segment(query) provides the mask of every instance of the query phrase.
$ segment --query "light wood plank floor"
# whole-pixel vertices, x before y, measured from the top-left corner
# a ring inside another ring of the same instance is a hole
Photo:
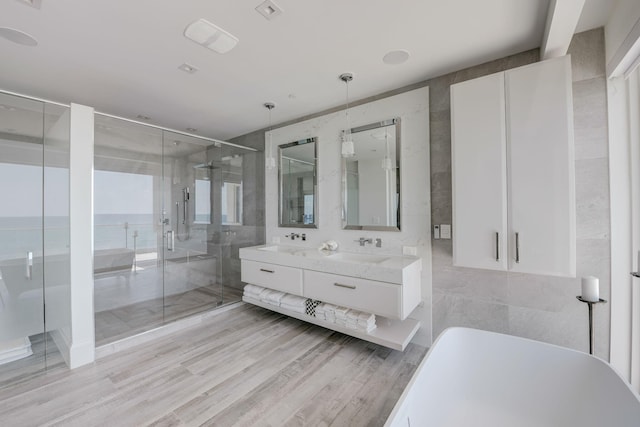
[[[378,426],[383,424],[426,351],[423,347],[411,345],[403,352],[391,350],[247,304],[214,317],[204,324],[104,358],[91,365],[73,370],[57,369],[0,390],[0,426],[70,425],[75,426],[136,426],[143,425],[166,426]]]

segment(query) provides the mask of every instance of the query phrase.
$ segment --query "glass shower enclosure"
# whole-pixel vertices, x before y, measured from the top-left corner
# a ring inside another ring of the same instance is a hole
[[[0,92],[0,201],[0,306],[0,386],[25,380],[47,368],[65,365],[59,347],[70,334],[69,213],[69,133],[70,125],[69,108]]]
[[[181,318],[241,299],[241,285],[230,248],[257,244],[253,238],[242,242],[245,213],[252,210],[252,200],[244,195],[243,188],[252,177],[254,150],[237,146],[231,146],[205,139],[157,128],[104,115],[96,114],[95,121],[94,195],[94,278],[96,345],[101,345],[151,329]]]

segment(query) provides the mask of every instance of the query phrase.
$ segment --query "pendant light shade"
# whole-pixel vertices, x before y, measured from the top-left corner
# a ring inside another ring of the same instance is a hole
[[[345,129],[342,133],[341,142],[341,151],[342,157],[348,158],[355,156],[355,148],[354,143],[351,137],[350,125],[349,120],[349,89],[348,91],[349,82],[353,80],[353,74],[349,73],[342,73],[339,77],[346,85],[346,106],[345,115],[346,125]]]
[[[350,157],[354,157],[355,155],[355,150],[354,143],[352,139],[346,139],[343,135],[343,140],[341,146],[341,151],[342,157],[348,158]]]
[[[263,106],[269,110],[269,129],[265,143],[266,147],[265,152],[265,166],[267,170],[271,170],[275,169],[276,165],[275,158],[273,154],[272,132],[272,128],[271,109],[275,108],[275,104],[270,102],[266,102]]]

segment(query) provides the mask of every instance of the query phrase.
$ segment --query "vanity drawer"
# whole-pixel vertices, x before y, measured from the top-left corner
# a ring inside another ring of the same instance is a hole
[[[305,270],[304,275],[304,296],[333,304],[393,318],[401,318],[401,289],[400,285],[351,277]]]
[[[241,260],[241,280],[244,282],[280,291],[297,295],[302,295],[302,282],[303,274],[301,269],[253,261]]]

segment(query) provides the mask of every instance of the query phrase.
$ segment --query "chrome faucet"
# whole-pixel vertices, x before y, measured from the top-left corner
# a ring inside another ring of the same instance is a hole
[[[361,245],[359,246],[364,246],[366,242],[367,243],[371,244],[373,243],[373,239],[371,238],[367,238],[369,239],[362,237],[361,236],[358,240],[354,240],[354,241],[359,243]]]
[[[292,240],[302,237],[299,234],[295,233],[291,233],[284,236],[287,238],[290,238]],[[306,240],[306,235],[305,238],[304,240]]]

